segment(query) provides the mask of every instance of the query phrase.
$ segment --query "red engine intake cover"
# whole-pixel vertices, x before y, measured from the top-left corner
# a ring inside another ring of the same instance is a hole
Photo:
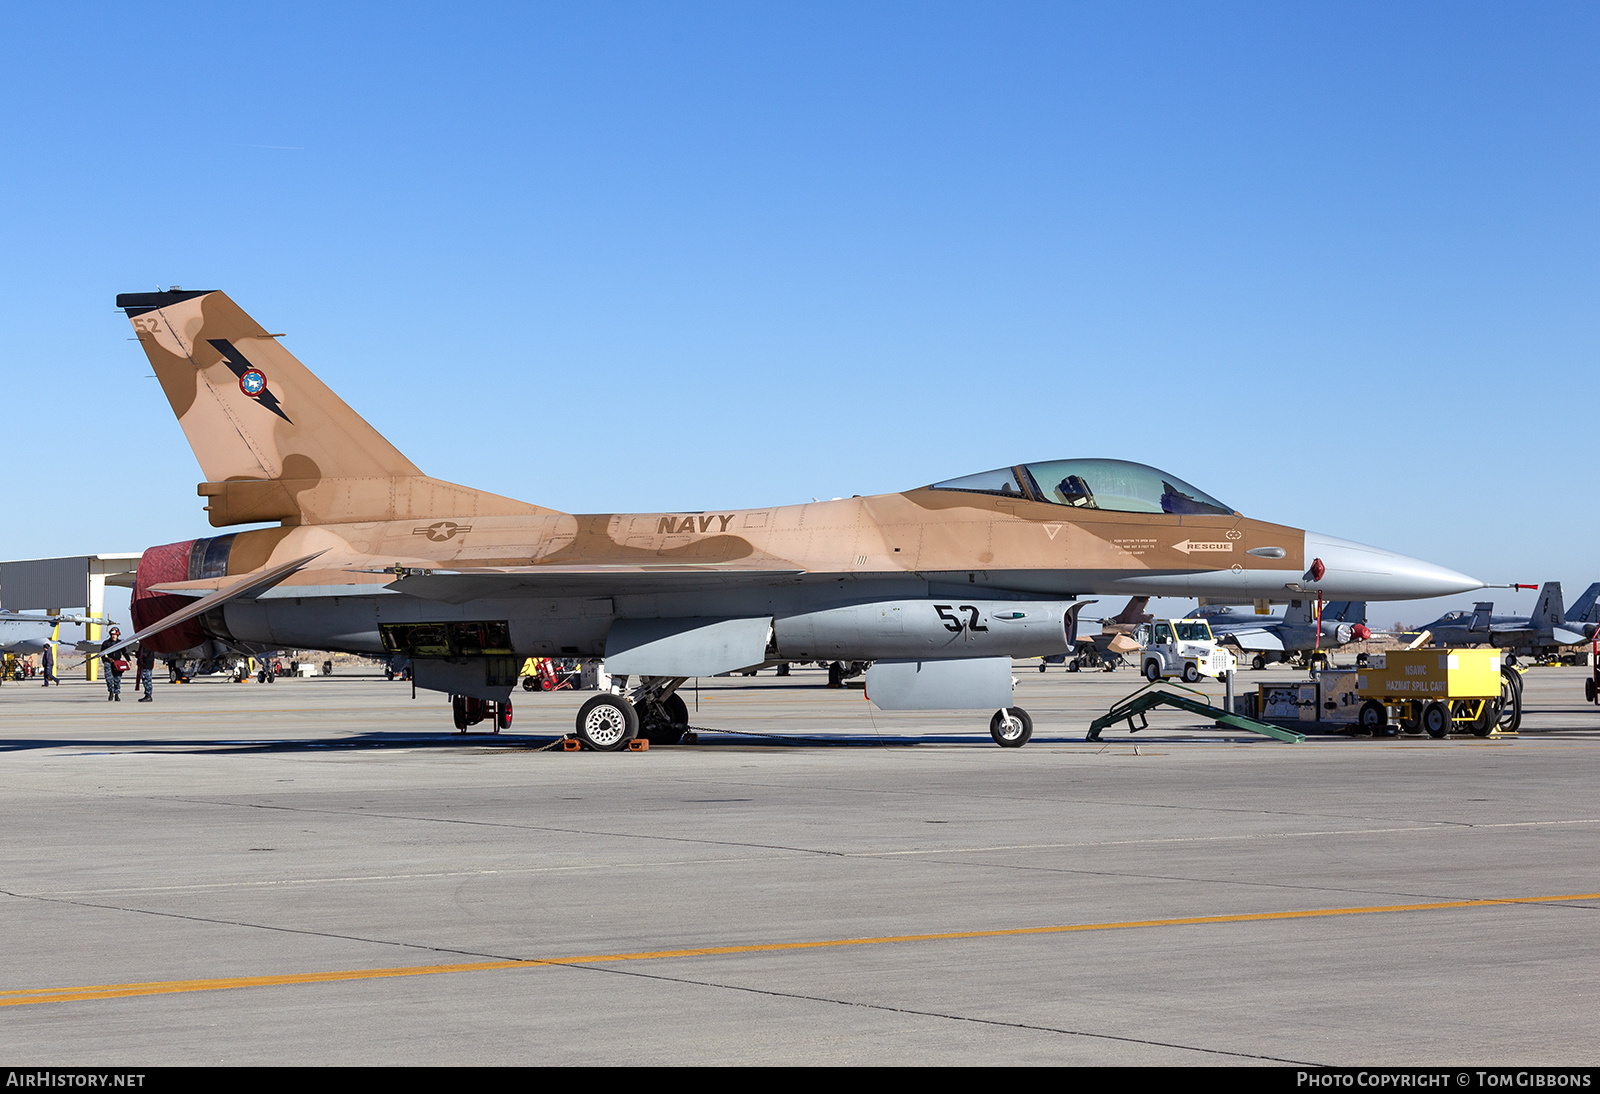
[[[1368,640],[1371,636],[1371,631],[1365,624],[1358,624],[1353,626],[1352,633],[1355,640],[1362,641]]]
[[[142,555],[137,570],[131,605],[132,626],[136,632],[193,603],[191,598],[169,594],[151,592],[149,587],[159,583],[189,580],[189,562],[193,540],[145,549]],[[201,645],[207,640],[197,618],[148,636],[142,644],[157,653],[172,654]]]

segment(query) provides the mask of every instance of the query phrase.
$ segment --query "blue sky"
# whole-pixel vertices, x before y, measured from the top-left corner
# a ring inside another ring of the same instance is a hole
[[[1588,545],[1600,530],[1587,473],[1598,342],[1600,8],[1578,4],[867,4],[172,5],[144,11],[109,4],[9,12],[0,131],[1,274],[14,320],[0,353],[11,471],[0,514],[0,558],[130,549],[206,534],[195,463],[112,297],[171,284],[226,290],[428,473],[571,511],[712,509],[891,491],[1020,460],[1103,454],[1165,467],[1248,514],[1385,546],[1498,581],[1563,580],[1570,598],[1600,574]],[[1373,622],[1422,621],[1453,601],[1379,609]],[[1499,593],[1500,610],[1529,609],[1534,596]]]

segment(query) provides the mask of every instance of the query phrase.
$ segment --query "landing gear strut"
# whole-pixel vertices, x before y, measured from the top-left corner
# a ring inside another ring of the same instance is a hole
[[[466,733],[469,727],[480,723],[487,719],[491,721],[491,733],[498,734],[512,725],[512,705],[509,699],[497,702],[459,695],[451,695],[453,722],[458,732]]]

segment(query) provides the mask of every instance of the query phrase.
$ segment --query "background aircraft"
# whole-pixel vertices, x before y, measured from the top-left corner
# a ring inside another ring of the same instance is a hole
[[[1452,611],[1419,629],[1431,632],[1433,646],[1471,646],[1485,644],[1514,651],[1507,659],[1511,663],[1518,652],[1543,659],[1560,655],[1560,647],[1582,644],[1593,636],[1600,619],[1600,582],[1591,584],[1569,613],[1564,611],[1562,589],[1559,582],[1546,582],[1530,617],[1493,615],[1493,602],[1479,602],[1472,611]]]
[[[276,521],[280,525],[149,548],[141,557],[131,602],[136,634],[159,652],[178,652],[207,642],[410,655],[417,686],[449,693],[458,729],[491,716],[498,728],[511,724],[510,693],[526,656],[602,657],[626,693],[595,695],[577,713],[577,737],[590,748],[616,750],[640,733],[662,742],[681,738],[688,715],[677,690],[684,680],[781,660],[868,661],[866,692],[881,709],[984,709],[997,743],[1020,746],[1031,734],[1031,719],[1012,704],[1011,659],[1070,651],[1086,593],[1254,598],[1286,591],[1372,599],[1410,599],[1480,589],[1482,582],[1430,563],[1314,532],[1248,518],[1173,474],[1122,460],[1078,459],[1021,463],[893,494],[737,511],[569,514],[427,477],[223,293],[175,290],[118,296],[206,477],[198,487],[213,527]]]
[[[43,613],[32,614],[0,610],[0,652],[23,655],[40,653],[51,641],[55,628],[63,624],[109,624],[109,620],[72,615],[51,616]],[[75,648],[81,648],[80,644],[70,644]]]
[[[1362,601],[1336,601],[1324,604],[1319,627],[1313,599],[1292,599],[1281,615],[1256,616],[1230,606],[1210,605],[1198,608],[1194,614],[1206,618],[1218,640],[1251,654],[1251,667],[1258,670],[1275,661],[1281,660],[1300,665],[1309,664],[1318,654],[1371,636],[1370,629],[1365,625],[1366,603]]]
[[[1150,597],[1131,597],[1118,616],[1099,620],[1101,632],[1090,636],[1079,635],[1071,659],[1066,659],[1068,671],[1078,672],[1085,668],[1098,668],[1108,672],[1113,671],[1123,663],[1123,656],[1140,650],[1140,644],[1131,636],[1140,624],[1152,621],[1154,617],[1145,611]]]

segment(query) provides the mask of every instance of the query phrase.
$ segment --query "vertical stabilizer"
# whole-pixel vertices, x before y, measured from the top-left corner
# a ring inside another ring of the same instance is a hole
[[[1569,623],[1600,623],[1600,604],[1596,604],[1600,596],[1600,581],[1590,585],[1569,610],[1566,618]]]
[[[467,515],[502,515],[546,512],[532,505],[430,479],[221,291],[172,291],[118,295],[116,304],[126,311],[207,480],[200,487],[213,526],[272,520],[294,523],[326,523]]]
[[[1540,595],[1530,620],[1530,626],[1541,629],[1564,628],[1565,618],[1562,589],[1559,582],[1547,582],[1542,586]]]

